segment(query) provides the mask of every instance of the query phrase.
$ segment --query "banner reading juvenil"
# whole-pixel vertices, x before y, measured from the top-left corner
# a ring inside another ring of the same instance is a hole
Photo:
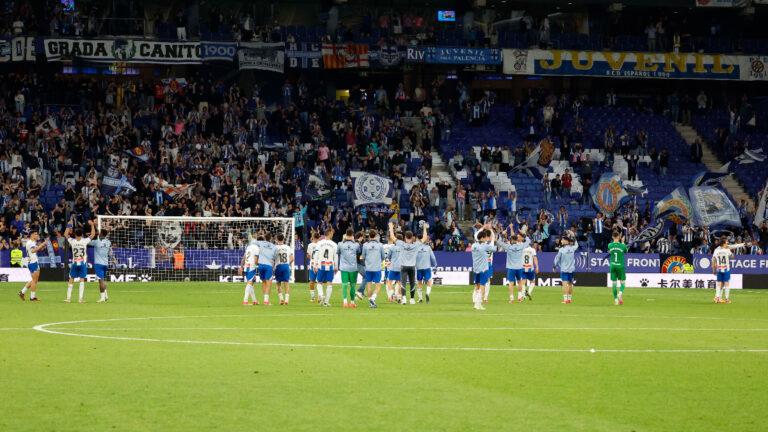
[[[611,52],[560,50],[534,50],[504,49],[503,54],[503,71],[507,74],[536,75],[585,76],[619,78],[690,79],[727,80],[764,80],[768,78],[765,73],[765,62],[762,56],[754,56],[689,53]]]

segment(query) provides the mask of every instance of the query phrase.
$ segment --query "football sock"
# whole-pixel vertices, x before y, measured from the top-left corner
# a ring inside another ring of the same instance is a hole
[[[730,291],[730,287],[725,287],[724,289],[725,295],[725,299],[728,300],[729,298]]]
[[[21,289],[21,293],[24,294],[27,292],[28,288],[26,285]]]
[[[535,287],[535,284],[531,281],[529,281],[527,291],[530,294],[532,294]]]
[[[268,304],[269,302],[269,294],[264,294],[263,296],[263,300],[265,304]]]
[[[426,288],[426,295],[429,296],[431,295],[432,284],[428,284]]]
[[[483,300],[488,300],[488,298],[490,291],[491,286],[489,282],[485,287],[485,291],[483,295]]]
[[[353,283],[349,283],[348,286],[349,298],[353,303],[356,297],[355,288],[355,284]]]
[[[331,284],[330,284],[326,286],[324,299],[325,303],[329,303],[331,298],[333,288]]]
[[[250,284],[246,284],[244,291],[244,296],[243,301],[244,303],[249,301],[250,299],[250,292],[251,286]]]
[[[423,296],[422,292],[422,288],[417,288],[417,295],[419,300],[422,300]]]
[[[377,293],[375,292],[370,296],[370,300],[374,302],[375,302],[377,297]]]
[[[284,295],[285,303],[288,303],[289,301],[290,294],[288,293],[287,293]]]
[[[617,299],[618,292],[617,289],[617,284],[614,280],[612,283],[612,291],[614,299]]]
[[[71,299],[72,290],[73,288],[73,284],[69,283],[67,289],[67,294],[66,299],[69,300]]]
[[[310,299],[314,301],[316,296],[316,292],[315,289],[310,289]]]
[[[284,301],[284,296],[282,292],[279,292],[278,294],[278,298],[280,302]]]
[[[36,291],[32,291],[30,295],[31,300],[32,299],[35,299],[36,297]]]
[[[81,281],[79,284],[79,300],[81,301],[84,299],[85,283]]]
[[[620,291],[622,294],[625,289],[625,281],[622,281],[620,284]]]
[[[323,290],[322,285],[318,284],[315,289],[317,296],[318,299],[322,299],[323,297]]]
[[[343,299],[346,303],[346,301],[348,298],[348,285],[350,285],[346,282],[344,282],[341,284],[342,288],[342,293]]]
[[[721,287],[717,286],[716,289],[716,296],[714,297],[719,298],[721,297]]]

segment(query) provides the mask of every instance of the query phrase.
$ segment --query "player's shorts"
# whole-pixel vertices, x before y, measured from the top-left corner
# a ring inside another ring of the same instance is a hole
[[[31,261],[27,266],[31,274],[33,274],[39,270],[39,264],[36,262],[32,263]]]
[[[290,282],[291,272],[290,265],[286,264],[278,264],[275,269],[274,274],[276,282]]]
[[[535,271],[531,269],[532,270],[523,270],[522,275],[523,279],[525,279],[531,281],[535,281],[535,275],[536,275]]]
[[[523,278],[523,270],[521,269],[512,269],[508,268],[507,271],[507,278],[508,282],[517,282],[522,280]]]
[[[95,274],[98,280],[106,280],[107,276],[107,272],[108,268],[107,265],[99,264],[94,264],[94,268]]]
[[[731,277],[730,270],[725,270],[727,271],[720,271],[716,272],[717,282],[729,282]]]
[[[488,273],[489,272],[486,271],[478,273],[473,273],[473,283],[477,285],[485,285],[488,281]]]
[[[382,273],[379,271],[365,271],[364,280],[365,283],[381,283],[381,279]]]
[[[317,280],[317,272],[311,268],[311,266],[310,265],[308,272],[308,278],[309,282],[316,282]]]
[[[493,269],[489,262],[489,268],[486,272],[486,283],[489,281],[491,281],[493,276]]]
[[[248,282],[254,282],[258,274],[258,272],[257,268],[253,268],[245,271],[245,281]]]
[[[317,282],[322,283],[333,283],[334,273],[333,265],[325,269],[323,268],[319,269],[317,273]]]
[[[416,273],[416,277],[417,281],[423,282],[427,282],[431,280],[432,278],[432,273],[431,268],[427,268],[429,269],[418,269]]]
[[[262,282],[271,280],[273,276],[273,269],[272,265],[264,264],[259,264],[257,268],[258,274]]]
[[[357,284],[357,272],[355,271],[341,271],[341,283]]]
[[[610,267],[610,280],[613,281],[625,281],[626,279],[626,272],[624,267],[623,267],[614,266]]]
[[[77,278],[85,279],[87,276],[87,266],[84,262],[79,264],[71,264],[70,269],[69,276],[74,279]]]
[[[391,270],[387,272],[387,280],[390,281],[400,281],[401,279],[401,272],[399,271],[395,271]]]
[[[560,278],[563,283],[568,282],[573,283],[574,281],[574,273],[570,272],[561,272],[560,274]]]

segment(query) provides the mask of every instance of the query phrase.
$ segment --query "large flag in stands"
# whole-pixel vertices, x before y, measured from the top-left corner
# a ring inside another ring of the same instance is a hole
[[[601,212],[610,217],[628,201],[630,197],[621,179],[618,174],[611,172],[603,174],[597,182],[590,189],[590,191],[594,204]]]
[[[360,68],[369,68],[369,48],[367,44],[352,44],[354,43],[338,44],[324,43],[322,46],[323,65],[325,69]]]

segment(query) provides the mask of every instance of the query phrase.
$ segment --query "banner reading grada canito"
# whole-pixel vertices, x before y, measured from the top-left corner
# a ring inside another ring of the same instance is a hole
[[[60,61],[64,59],[77,59],[98,62],[155,63],[198,64],[202,63],[202,51],[200,42],[166,42],[146,40],[120,39],[95,39],[91,40],[79,39],[45,39],[43,43],[46,61]]]
[[[760,67],[762,59],[757,59],[753,56],[691,53],[609,52],[566,50],[518,50],[506,49],[503,53],[505,74],[540,75],[587,76],[599,76],[615,78],[697,79],[736,80],[754,80],[767,79],[762,75],[754,71],[755,67]]]

